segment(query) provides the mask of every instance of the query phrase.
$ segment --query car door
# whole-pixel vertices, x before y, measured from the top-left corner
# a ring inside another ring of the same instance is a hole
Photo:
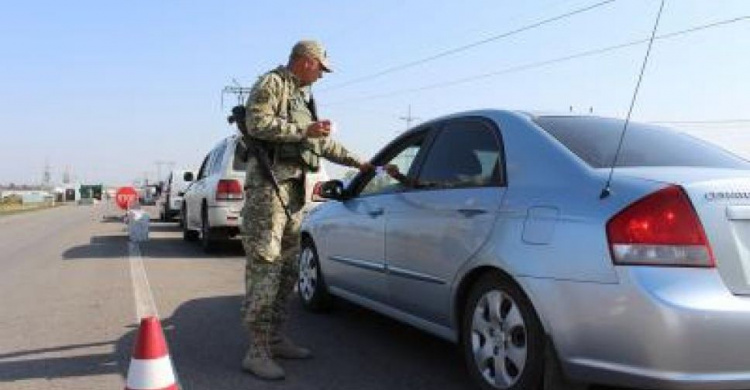
[[[349,188],[350,198],[335,205],[334,217],[327,220],[322,227],[325,232],[327,261],[324,265],[326,280],[330,288],[383,304],[387,303],[389,295],[385,273],[385,222],[393,196],[403,190],[403,186],[394,179],[383,173],[373,172],[356,177]],[[395,142],[372,160],[374,164],[396,163],[402,172],[409,172],[414,164],[424,141],[427,131],[416,131]]]
[[[415,186],[417,190],[400,193],[389,205],[386,224],[386,252],[387,276],[392,305],[398,309],[438,324],[449,325],[451,286],[457,272],[485,242],[492,228],[505,191],[504,169],[500,134],[494,123],[488,120],[473,117],[450,120],[438,125],[438,131],[418,170]]]
[[[187,205],[188,217],[187,226],[192,229],[200,229],[201,219],[201,212],[202,200],[204,199],[206,190],[206,182],[212,167],[215,154],[215,148],[206,156],[199,171],[198,176],[191,186],[189,190],[186,194],[185,200]]]

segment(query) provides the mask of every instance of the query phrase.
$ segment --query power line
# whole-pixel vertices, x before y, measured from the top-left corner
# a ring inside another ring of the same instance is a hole
[[[581,58],[588,57],[622,49],[648,42],[651,38],[644,38],[638,40],[602,48],[577,53],[570,55],[547,60],[515,66],[492,72],[477,75],[419,87],[394,91],[387,93],[368,96],[362,98],[343,100],[338,102],[328,103],[327,105],[334,105],[366,101],[434,89],[438,89],[471,82],[486,78],[533,69]],[[750,20],[750,15],[728,19],[704,25],[697,26],[676,32],[656,36],[654,40],[663,40],[712,28],[742,21]]]
[[[424,58],[388,68],[370,75],[364,76],[323,89],[320,91],[328,91],[343,88],[343,87],[366,81],[391,73],[416,66],[431,61],[479,46],[494,41],[504,38],[554,22],[568,18],[578,14],[586,12],[616,1],[617,0],[606,0],[553,17],[513,30],[468,44],[443,51],[433,55]]]

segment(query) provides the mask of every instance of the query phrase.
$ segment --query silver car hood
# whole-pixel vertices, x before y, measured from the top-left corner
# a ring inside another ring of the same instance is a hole
[[[701,221],[708,239],[719,271],[728,289],[738,295],[750,295],[750,171],[742,170],[679,167],[640,167],[636,168],[617,168],[614,174],[615,182],[618,175],[671,184],[677,184],[684,188],[691,200]],[[616,186],[612,188],[617,191]]]

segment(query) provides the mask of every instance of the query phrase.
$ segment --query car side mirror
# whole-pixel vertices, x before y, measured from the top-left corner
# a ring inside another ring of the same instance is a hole
[[[194,180],[194,176],[192,172],[185,172],[183,176],[183,180],[186,182],[191,182]]]
[[[317,197],[321,199],[343,200],[345,196],[344,186],[342,181],[338,180],[331,180],[329,181],[316,183],[313,192],[313,198]]]

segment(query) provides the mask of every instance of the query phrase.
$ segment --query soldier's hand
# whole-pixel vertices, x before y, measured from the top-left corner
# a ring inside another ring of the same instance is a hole
[[[360,172],[364,173],[367,172],[374,170],[374,166],[369,162],[361,162],[358,168]]]
[[[398,166],[394,164],[388,164],[384,166],[384,168],[387,174],[392,177],[395,178],[400,174]]]
[[[323,120],[314,122],[307,127],[306,132],[306,136],[309,138],[316,138],[325,137],[329,135],[331,127],[331,122],[328,120]]]

